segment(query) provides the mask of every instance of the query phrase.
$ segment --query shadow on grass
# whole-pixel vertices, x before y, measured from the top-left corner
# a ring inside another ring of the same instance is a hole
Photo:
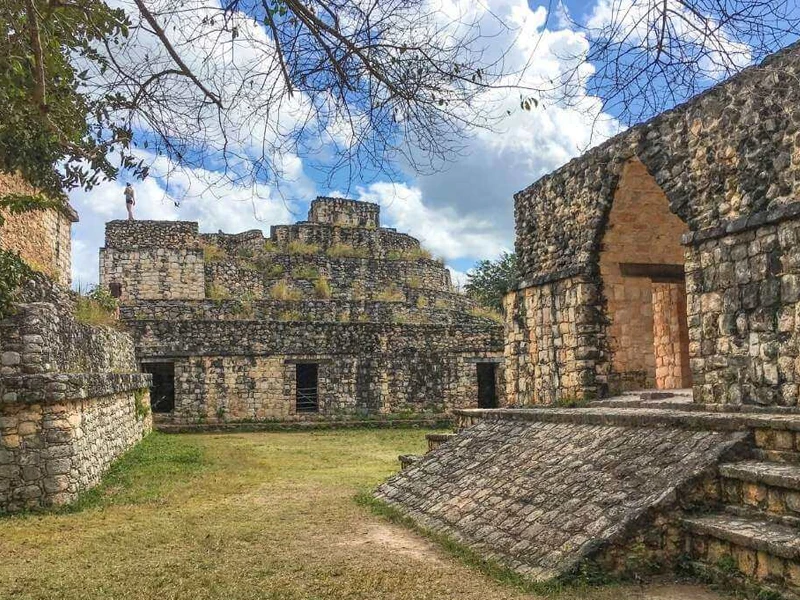
[[[169,435],[156,432],[152,432],[139,443],[116,460],[102,478],[98,485],[80,494],[75,502],[67,505],[6,514],[0,513],[0,518],[22,518],[32,515],[77,513],[90,509],[123,504],[144,504],[161,500],[173,489],[187,482],[208,466],[200,446],[189,437]]]

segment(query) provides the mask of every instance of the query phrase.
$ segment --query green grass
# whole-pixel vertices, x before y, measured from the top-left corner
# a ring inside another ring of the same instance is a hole
[[[152,435],[117,462],[98,487],[84,495],[69,509],[0,518],[0,598],[19,600],[147,600],[155,598],[182,600],[329,600],[517,600],[547,597],[562,600],[617,600],[624,598],[671,600],[710,600],[715,597],[695,588],[684,596],[647,595],[638,587],[547,589],[544,597],[512,573],[499,570],[462,547],[447,540],[423,536],[369,498],[366,493],[398,469],[397,454],[424,452],[426,431],[417,429],[365,429],[271,433]]]

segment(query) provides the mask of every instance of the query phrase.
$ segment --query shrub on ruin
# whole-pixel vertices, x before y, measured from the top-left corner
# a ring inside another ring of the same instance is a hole
[[[417,308],[422,309],[424,309],[428,307],[429,303],[427,298],[423,296],[419,296],[417,299],[416,304]]]
[[[499,312],[495,310],[481,306],[475,306],[469,310],[471,315],[476,317],[488,319],[502,324],[504,321],[503,315]]]
[[[331,287],[327,278],[322,276],[315,281],[314,288],[314,294],[316,298],[321,299],[329,299],[331,296]]]
[[[246,258],[246,259],[254,257],[254,252],[251,248],[244,247],[237,249],[236,253],[237,257],[242,258]]]
[[[296,288],[290,283],[284,280],[282,280],[275,283],[270,290],[270,295],[272,299],[280,301],[297,301],[302,300],[302,292]]]
[[[432,259],[432,255],[430,251],[421,247],[411,248],[400,250],[394,250],[390,251],[386,254],[386,258],[390,260],[403,260]]]
[[[221,285],[216,283],[212,283],[207,285],[205,290],[206,298],[216,301],[220,301],[230,299],[231,295],[228,289]]]
[[[279,248],[276,242],[271,239],[266,239],[261,250],[265,253],[275,253],[279,251]]]
[[[278,316],[278,320],[283,322],[302,321],[302,315],[297,311],[282,311]]]
[[[385,302],[400,302],[406,299],[403,291],[395,285],[392,285],[378,292],[374,296],[375,300]]]
[[[13,308],[14,294],[24,280],[31,277],[33,273],[31,269],[20,257],[18,253],[0,249],[0,318],[4,318],[13,312]]]
[[[421,287],[422,283],[420,278],[415,276],[413,276],[408,278],[406,284],[407,282],[408,287],[412,288],[413,289],[417,289]]]
[[[318,245],[306,243],[300,240],[294,240],[288,244],[287,248],[288,254],[299,255],[312,255],[317,253],[321,250]]]
[[[227,256],[226,252],[220,247],[215,244],[206,242],[202,244],[204,261],[206,263],[220,262],[226,258]]]
[[[367,248],[357,248],[351,245],[339,243],[329,247],[326,253],[329,258],[369,258],[369,252]]]
[[[110,292],[106,288],[99,286],[95,286],[87,291],[78,290],[76,301],[74,306],[73,315],[76,321],[85,324],[95,326],[101,325],[106,326],[119,327],[120,323],[117,316],[117,300],[111,296]]]
[[[314,281],[318,280],[320,276],[318,269],[313,265],[299,265],[292,270],[292,277],[296,279],[304,279]]]

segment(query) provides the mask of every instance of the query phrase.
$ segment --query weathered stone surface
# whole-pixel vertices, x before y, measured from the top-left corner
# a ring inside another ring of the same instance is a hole
[[[652,518],[653,512],[673,510],[685,490],[713,471],[719,458],[745,440],[744,432],[720,432],[662,427],[628,427],[530,421],[502,417],[478,422],[381,485],[375,495],[425,527],[450,536],[536,580],[551,579],[569,571],[584,559],[595,557],[605,548],[622,544],[642,518]]]

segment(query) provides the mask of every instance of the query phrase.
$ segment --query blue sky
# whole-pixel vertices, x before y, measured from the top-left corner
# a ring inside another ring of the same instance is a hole
[[[142,152],[153,164],[153,177],[133,183],[137,194],[136,217],[143,219],[177,219],[198,221],[201,231],[237,232],[258,227],[268,234],[270,225],[305,219],[309,202],[317,195],[340,195],[349,186],[348,196],[381,204],[382,224],[415,235],[437,256],[443,257],[459,281],[476,260],[496,257],[501,251],[514,249],[513,194],[620,129],[612,115],[600,114],[600,102],[585,90],[579,90],[580,108],[561,105],[557,98],[545,99],[531,112],[516,110],[494,131],[476,130],[461,154],[440,172],[422,176],[407,171],[394,181],[373,174],[363,180],[343,181],[332,187],[305,165],[301,156],[285,156],[287,180],[283,184],[283,195],[266,183],[258,185],[257,201],[250,187],[224,183],[208,188],[208,181],[217,180],[212,166],[173,173],[173,165]],[[526,4],[526,0],[486,0],[486,9],[517,25],[510,58],[520,64],[531,61],[530,83],[556,76],[564,67],[564,57],[582,49],[588,43],[582,33],[570,30],[556,12],[548,15],[547,4]],[[97,281],[98,251],[103,242],[104,222],[125,217],[123,190],[125,180],[104,183],[89,192],[76,191],[69,195],[82,220],[73,229],[73,282],[86,285]],[[591,15],[604,0],[568,3],[567,8],[574,16]],[[506,92],[507,96],[492,99],[498,111],[519,106],[519,95]],[[157,174],[172,172],[169,185]],[[497,44],[510,44],[509,39],[498,38]]]

